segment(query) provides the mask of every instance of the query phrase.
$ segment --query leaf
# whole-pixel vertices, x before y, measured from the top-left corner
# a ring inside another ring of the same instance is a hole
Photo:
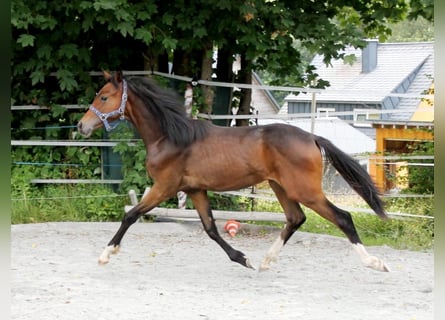
[[[45,76],[44,72],[40,70],[37,70],[31,73],[31,78],[32,84],[33,86],[37,84],[38,83],[44,83],[44,76]]]
[[[58,22],[55,18],[51,17],[44,17],[39,25],[42,30],[48,29],[50,30],[54,30],[58,23]]]
[[[53,117],[57,118],[63,116],[63,115],[67,110],[66,108],[59,105],[53,105],[51,108],[51,112]]]
[[[198,28],[195,28],[194,31],[194,37],[198,38],[202,38],[207,35],[207,31],[206,28],[202,27]]]
[[[149,20],[151,16],[148,12],[144,11],[141,11],[136,13],[136,18],[143,21],[148,20]]]
[[[60,57],[65,57],[69,59],[70,59],[74,56],[77,56],[78,52],[78,48],[76,44],[70,43],[69,44],[65,44],[61,45],[59,50],[58,53]]]
[[[162,41],[163,46],[168,50],[172,50],[176,49],[176,47],[178,40],[170,38],[164,38]]]
[[[62,90],[67,91],[71,91],[75,89],[78,85],[76,80],[71,78],[68,78],[63,81],[60,82],[60,86]]]
[[[166,26],[171,26],[173,23],[173,16],[169,14],[167,14],[167,13],[163,15],[162,20],[163,24],[168,25]]]
[[[22,47],[32,46],[30,47],[34,46],[34,44],[35,36],[27,34],[21,34],[17,40],[17,44],[18,43],[22,45]]]
[[[59,162],[60,160],[61,162],[61,158],[62,158],[60,153],[56,152],[54,153],[53,154],[53,158],[54,160]]]
[[[78,52],[78,60],[79,62],[83,62],[88,65],[89,63],[90,65],[91,57],[91,52],[86,48],[80,48]]]
[[[36,52],[38,58],[41,59],[49,59],[51,56],[52,51],[52,47],[49,45],[43,45],[39,47]]]
[[[115,10],[114,14],[117,19],[117,20],[122,21],[130,21],[132,20],[132,16],[128,13],[128,11],[121,8],[122,9]]]
[[[64,69],[60,69],[56,71],[56,77],[59,79],[61,79],[72,76],[72,73],[68,70]]]
[[[349,65],[353,65],[357,60],[357,56],[356,58],[355,54],[348,54],[350,55],[345,55],[343,58],[344,63]]]
[[[113,10],[120,4],[116,1],[112,0],[98,0],[94,2],[94,8],[96,11],[107,10]]]
[[[79,4],[79,8],[83,9],[86,10],[84,9],[88,9],[92,8],[93,5],[91,1],[83,1]]]
[[[82,24],[82,29],[83,31],[87,31],[93,29],[94,23],[94,17],[92,16],[87,16],[83,19]]]
[[[129,22],[121,22],[123,23],[119,23],[116,28],[122,35],[122,36],[126,37],[127,35],[132,36],[134,32],[134,29],[133,24],[132,24]]]
[[[43,123],[41,122],[46,122],[50,120],[50,118],[48,114],[43,114],[41,115],[37,118],[38,122]]]
[[[88,164],[90,158],[88,154],[84,153],[78,153],[77,155],[78,157],[80,162],[84,165]]]
[[[56,73],[56,77],[58,78],[60,87],[62,91],[71,91],[75,89],[78,85],[76,80],[74,78],[73,74],[69,70],[63,69],[59,69]]]
[[[152,36],[151,32],[144,28],[139,28],[135,30],[135,39],[142,40],[144,43],[148,45],[152,40]]]

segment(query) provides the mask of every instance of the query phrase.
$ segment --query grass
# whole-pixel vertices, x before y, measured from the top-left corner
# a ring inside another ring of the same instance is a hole
[[[116,221],[121,219],[124,205],[128,204],[128,196],[124,195],[120,196],[116,194],[107,186],[87,185],[51,185],[44,187],[32,187],[32,189],[21,190],[22,192],[14,192],[12,196],[11,213],[11,224],[34,223],[38,223],[56,221],[74,221],[78,222],[95,221]]]
[[[388,200],[386,208],[388,212],[401,212],[425,216],[425,218],[403,218],[394,216],[389,219],[384,220],[374,214],[370,214],[358,212],[351,212],[352,217],[358,233],[363,243],[368,246],[373,246],[386,245],[396,249],[423,250],[428,250],[433,248],[434,242],[434,219],[426,218],[432,215],[434,207],[434,198],[399,198]],[[345,237],[345,235],[335,226],[308,208],[302,207],[305,213],[307,218],[305,223],[300,227],[299,231],[331,235],[336,236]],[[367,208],[363,201],[355,195],[349,196],[336,196],[330,200],[338,206],[361,208]],[[262,200],[255,203],[255,211],[282,212],[281,208],[277,202],[273,201],[264,201]],[[282,226],[282,223],[276,223],[277,226]]]
[[[22,188],[15,186],[12,190],[12,211],[11,220],[12,224],[64,221],[82,222],[91,221],[120,221],[124,213],[123,207],[130,202],[127,195],[118,195],[107,186],[93,185],[51,185],[44,187],[24,185]],[[392,218],[384,221],[375,215],[356,212],[351,212],[358,232],[364,244],[368,246],[379,245],[387,245],[396,249],[425,250],[432,249],[434,244],[434,220],[425,218]],[[220,210],[255,211],[276,212],[280,215],[282,211],[277,201],[254,200],[243,197],[223,197],[212,194],[211,206]],[[434,198],[387,199],[387,212],[401,212],[429,216],[433,216],[434,204]],[[312,211],[303,207],[307,217],[305,224],[298,230],[302,231],[345,237],[343,233],[335,226]],[[336,196],[330,200],[338,206],[361,208],[367,206],[356,196]],[[283,223],[266,223],[254,222],[258,224],[274,225],[282,227]]]

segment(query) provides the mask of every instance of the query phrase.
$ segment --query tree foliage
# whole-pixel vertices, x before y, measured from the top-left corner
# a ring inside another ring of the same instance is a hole
[[[168,70],[167,61],[173,62],[173,70],[178,74],[201,78],[203,74],[207,77],[212,74],[212,52],[215,47],[222,52],[221,59],[233,60],[234,54],[240,54],[243,58],[245,70],[270,70],[284,85],[288,81],[294,84],[308,84],[316,76],[310,66],[304,64],[301,49],[314,53],[323,53],[326,64],[333,58],[341,57],[339,50],[348,45],[363,46],[363,38],[386,38],[390,33],[387,23],[420,16],[432,21],[432,0],[357,0],[353,1],[337,0],[320,1],[266,0],[235,1],[231,0],[150,1],[138,0],[97,0],[93,1],[77,0],[60,2],[55,5],[47,0],[26,1],[14,0],[11,5],[11,19],[13,34],[12,84],[13,102],[20,104],[83,103],[90,98],[97,86],[87,73],[92,70],[109,69],[138,70],[145,69]],[[237,80],[228,63],[224,70],[217,70],[217,78]]]
[[[392,32],[391,33],[387,40],[389,42],[411,42],[434,41],[434,24],[430,21],[429,21],[424,18],[420,17],[415,20],[404,20],[398,23],[389,25]]]
[[[408,173],[409,181],[408,180],[409,185],[408,192],[414,193],[427,194],[434,194],[434,166],[427,166],[430,165],[434,165],[434,161],[422,160],[418,160],[419,164],[423,164],[426,166],[409,166],[409,175]],[[415,144],[412,148],[412,155],[425,155],[434,156],[434,142],[432,141]]]
[[[11,8],[12,42],[11,78],[12,105],[35,105],[48,106],[49,110],[12,112],[12,139],[75,139],[74,129],[62,128],[76,123],[81,113],[57,107],[62,104],[88,104],[101,84],[89,72],[102,70],[157,70],[202,79],[235,82],[249,82],[252,70],[267,72],[270,84],[305,86],[314,84],[318,76],[306,58],[316,53],[324,54],[326,64],[332,59],[343,58],[340,50],[348,46],[362,47],[366,38],[386,39],[392,33],[388,25],[409,18],[421,17],[433,22],[432,0],[328,0],[324,1],[298,0],[180,0],[176,1],[154,0],[76,0],[56,2],[45,0],[12,0]],[[71,151],[41,148],[40,152],[27,150],[14,150],[15,158],[44,163],[48,153],[55,162],[72,161],[72,157],[77,157],[75,162],[86,163],[99,155],[86,149]],[[221,94],[230,97],[231,93],[226,90],[218,91],[202,86],[201,109],[210,112]],[[250,90],[241,90],[239,113],[250,113]],[[241,71],[233,73],[232,66],[235,57],[240,57]],[[83,171],[65,170],[68,176],[82,177]],[[229,99],[222,103],[225,112],[231,111]],[[59,129],[42,130],[56,125]],[[322,81],[318,81],[318,86],[327,85]],[[217,55],[216,68],[214,56],[215,50]]]
[[[410,0],[409,2],[410,8],[408,16],[409,21],[410,20],[415,20],[421,17],[428,21],[433,22],[434,22],[434,0]]]

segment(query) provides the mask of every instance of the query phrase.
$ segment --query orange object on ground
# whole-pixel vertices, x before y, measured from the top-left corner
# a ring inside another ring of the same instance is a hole
[[[225,225],[224,228],[225,231],[229,233],[230,236],[234,237],[240,228],[241,225],[240,222],[239,222],[235,220],[228,220]]]

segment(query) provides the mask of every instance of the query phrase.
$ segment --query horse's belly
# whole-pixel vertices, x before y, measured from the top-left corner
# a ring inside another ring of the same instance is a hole
[[[185,178],[186,184],[192,189],[197,189],[217,191],[221,191],[236,190],[251,186],[265,180],[265,176],[258,174],[260,172],[253,173],[249,173],[230,170],[221,171],[219,170],[217,171],[207,173],[209,174],[204,174],[201,171],[199,174]]]

